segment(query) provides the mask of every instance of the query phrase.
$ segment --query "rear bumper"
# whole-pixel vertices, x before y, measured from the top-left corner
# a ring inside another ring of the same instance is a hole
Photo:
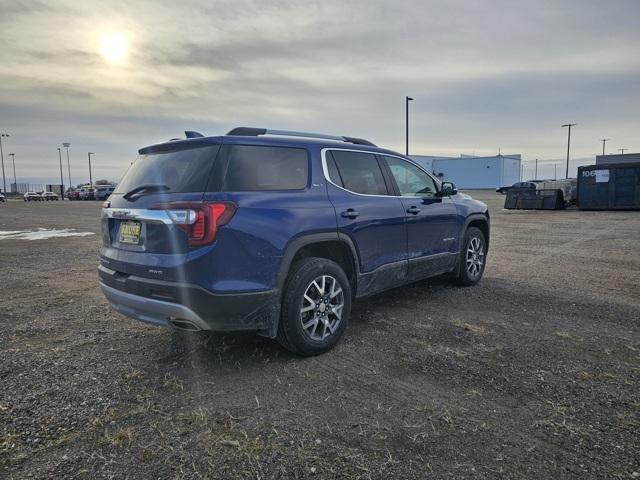
[[[270,337],[275,330],[280,312],[280,303],[277,291],[230,294],[215,294],[195,285],[157,280],[123,274],[109,269],[101,265],[99,269],[100,285],[105,296],[113,308],[120,313],[131,318],[156,325],[194,330],[232,331],[241,330],[259,330]]]
[[[152,324],[162,326],[172,326],[171,320],[181,322],[177,325],[192,325],[192,330],[205,330],[210,328],[206,322],[192,310],[185,306],[164,301],[149,299],[121,291],[106,285],[101,282],[100,285],[105,296],[113,308],[120,313],[131,318]]]

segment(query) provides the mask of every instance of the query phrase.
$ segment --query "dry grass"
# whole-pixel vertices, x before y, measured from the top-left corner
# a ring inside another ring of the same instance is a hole
[[[577,341],[581,340],[580,337],[579,337],[572,332],[566,331],[558,331],[554,332],[554,334],[559,337],[564,339],[568,339]]]
[[[134,440],[135,434],[133,428],[124,428],[120,429],[113,433],[105,433],[104,438],[105,442],[112,447],[117,448],[122,446],[126,444],[130,444]]]
[[[0,452],[3,453],[7,452],[14,448],[16,444],[20,438],[19,434],[8,433],[6,434],[0,435]]]
[[[184,382],[174,375],[167,373],[164,377],[163,385],[164,387],[176,392],[180,391],[184,391]]]
[[[584,371],[580,371],[582,372],[578,372],[577,377],[580,380],[584,381],[591,380],[594,378],[593,375],[588,372]]]
[[[457,319],[452,321],[453,325],[467,332],[475,333],[476,334],[480,334],[485,333],[484,327],[466,322],[461,321]]]

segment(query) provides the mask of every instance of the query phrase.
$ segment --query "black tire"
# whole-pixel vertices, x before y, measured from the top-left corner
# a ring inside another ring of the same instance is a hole
[[[477,284],[482,278],[486,264],[487,252],[487,242],[484,234],[478,227],[469,227],[466,231],[463,240],[460,255],[458,262],[458,266],[453,279],[457,285],[466,286],[471,286]],[[472,241],[474,246],[479,242],[482,248],[481,255],[477,252],[475,258],[470,251],[472,247]],[[468,265],[468,260],[476,264],[474,266]],[[478,266],[478,261],[482,263]],[[466,258],[469,254],[470,258]]]
[[[310,257],[298,261],[292,266],[284,288],[282,304],[282,310],[276,339],[285,349],[302,356],[313,356],[327,352],[335,346],[346,329],[351,309],[352,293],[350,284],[346,275],[339,265],[332,261],[324,258]],[[323,279],[326,283],[320,286],[324,289],[324,293],[313,286],[313,281],[319,279]],[[339,286],[341,292],[327,302],[325,298],[326,305],[322,306],[322,297],[329,297],[331,293],[337,292]],[[303,327],[303,318],[305,314],[308,324],[315,320],[316,329],[311,325],[308,330]],[[310,297],[320,297],[320,306],[305,299],[306,293]],[[340,301],[342,305],[341,314],[336,324],[338,308],[332,309],[332,303],[335,308]],[[312,310],[304,314],[301,310],[313,305],[317,305]],[[336,329],[331,332],[330,324]],[[333,292],[326,292],[333,288]]]

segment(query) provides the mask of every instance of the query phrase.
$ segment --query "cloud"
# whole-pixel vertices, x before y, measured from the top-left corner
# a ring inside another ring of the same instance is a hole
[[[72,141],[73,148],[96,151],[95,167],[113,175],[127,166],[135,151],[144,144],[175,136],[185,129],[201,129],[210,134],[218,134],[240,124],[361,136],[400,150],[404,142],[404,96],[409,94],[416,99],[411,105],[412,150],[426,154],[493,153],[499,149],[523,153],[526,158],[560,158],[565,147],[565,132],[559,125],[568,121],[577,122],[573,146],[576,157],[587,157],[598,152],[598,137],[612,137],[611,147],[638,148],[640,88],[640,57],[636,52],[640,37],[636,22],[640,9],[639,2],[622,0],[606,5],[599,1],[415,0],[405,1],[290,1],[224,0],[213,3],[201,2],[59,1],[20,2],[0,0],[0,40],[4,46],[0,79],[0,128],[11,132],[12,149],[18,150],[24,167],[45,175],[56,171],[48,156],[61,141]],[[122,64],[107,64],[98,52],[101,33],[122,32],[129,41],[129,54]]]

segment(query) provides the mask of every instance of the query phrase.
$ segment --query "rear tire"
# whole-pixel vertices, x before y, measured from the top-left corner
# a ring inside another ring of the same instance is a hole
[[[285,286],[282,304],[282,311],[276,339],[285,349],[302,356],[313,356],[327,352],[335,346],[346,329],[351,308],[351,288],[348,278],[339,265],[332,261],[324,258],[311,257],[300,260],[292,266]]]
[[[486,264],[487,246],[485,237],[482,231],[476,227],[469,227],[465,233],[459,258],[457,270],[454,275],[453,281],[458,285],[465,286],[471,286],[477,284],[482,278]]]

